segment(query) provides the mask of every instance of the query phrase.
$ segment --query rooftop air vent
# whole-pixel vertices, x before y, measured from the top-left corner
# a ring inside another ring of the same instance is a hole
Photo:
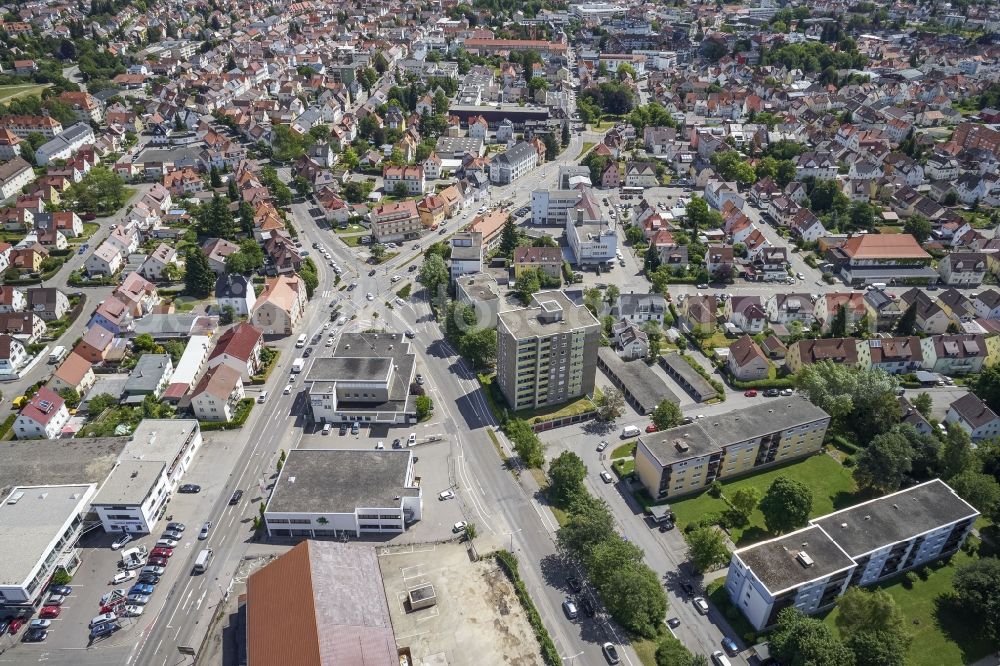
[[[802,566],[807,568],[814,565],[814,561],[805,551],[801,551],[797,554],[796,558]]]
[[[11,495],[7,502],[8,505],[12,505],[17,504],[19,500],[23,497],[24,493],[23,491],[17,491]]]

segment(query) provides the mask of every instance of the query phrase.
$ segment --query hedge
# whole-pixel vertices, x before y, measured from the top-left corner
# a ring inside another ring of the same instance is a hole
[[[863,449],[841,435],[833,435],[830,440],[834,447],[843,452],[852,455],[859,453]]]
[[[794,380],[790,377],[744,381],[737,380],[730,375],[730,384],[737,389],[769,389],[774,388],[779,389],[790,388],[794,388]]]
[[[244,398],[237,409],[232,421],[219,422],[215,421],[199,421],[201,431],[209,431],[231,429],[239,428],[243,425],[249,416],[255,402],[253,398]]]
[[[562,660],[547,630],[542,622],[539,612],[532,601],[518,572],[518,563],[516,557],[507,550],[498,550],[492,554],[511,582],[538,640],[544,662],[549,666],[561,666]]]
[[[725,387],[717,380],[711,377],[705,369],[687,354],[682,352],[678,352],[680,357],[701,376],[717,391],[718,399],[723,403],[726,399]]]
[[[12,412],[0,425],[0,439],[3,439],[11,429],[16,419],[18,414],[17,412]]]

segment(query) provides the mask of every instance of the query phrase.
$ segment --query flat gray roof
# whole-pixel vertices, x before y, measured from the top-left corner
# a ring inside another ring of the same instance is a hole
[[[624,388],[642,407],[648,413],[653,411],[664,398],[678,405],[679,399],[659,377],[642,360],[628,361],[623,361],[611,347],[599,347],[598,354],[600,359],[606,368],[605,372],[611,375],[621,383]]]
[[[555,290],[536,293],[533,297],[533,306],[499,313],[498,317],[508,330],[517,338],[543,337],[565,333],[584,328],[601,326],[599,322],[585,306],[575,305],[562,291]],[[561,309],[561,319],[555,320],[542,319],[548,313],[553,313]]]
[[[266,508],[267,513],[353,513],[356,508],[399,508],[401,496],[415,496],[420,490],[405,487],[412,453],[407,450],[352,450],[294,449],[289,452]]]
[[[720,450],[726,446],[829,418],[827,413],[801,396],[773,399],[741,409],[700,419],[692,423],[656,433],[639,435],[642,442],[661,464],[665,465],[703,455],[707,452]],[[681,451],[674,445],[681,441],[690,448],[686,451]]]
[[[140,392],[151,393],[156,389],[164,374],[168,365],[173,365],[168,354],[145,354],[140,356],[125,385],[125,391],[136,393]]]
[[[165,461],[155,461],[125,460],[115,468],[102,486],[93,500],[91,504],[110,505],[129,505],[136,506],[141,505],[158,479],[166,465]]]
[[[12,493],[3,497],[3,502],[0,506],[0,531],[4,536],[0,541],[0,585],[20,585],[26,582],[51,545],[61,537],[66,525],[78,515],[85,512],[95,487],[91,484],[23,487],[15,487]],[[24,493],[16,501],[12,503],[17,493]]]
[[[188,441],[199,429],[197,419],[143,419],[132,434],[131,440],[123,453],[122,459],[162,461],[171,464]]]
[[[307,379],[311,381],[386,381],[393,361],[393,357],[352,357],[319,357],[314,360]]]
[[[0,442],[0,497],[6,496],[16,486],[79,484],[102,484],[110,473],[128,440],[125,436],[106,438],[87,438],[48,440],[16,440]]]
[[[954,490],[938,478],[813,520],[812,524],[822,527],[849,555],[856,558],[884,546],[906,540],[926,532],[961,520],[978,516],[979,512],[956,494]]]
[[[687,361],[674,351],[661,357],[662,362],[688,383],[699,395],[702,400],[716,396],[717,392],[711,384],[688,364]]]
[[[810,526],[778,538],[753,545],[737,551],[736,555],[746,564],[773,595],[813,580],[826,577],[844,569],[854,566],[855,562],[821,529],[815,526]],[[798,559],[799,552],[805,552],[813,563],[808,566]]]
[[[386,381],[390,364],[395,364],[396,368],[389,389],[389,399],[384,402],[364,402],[357,400],[343,400],[338,402],[338,411],[348,413],[355,411],[409,411],[414,399],[409,394],[409,385],[414,373],[415,355],[411,350],[409,342],[402,333],[343,333],[330,357],[315,358],[304,380],[311,384],[310,393],[319,394],[332,393],[338,380],[368,379],[372,381]]]

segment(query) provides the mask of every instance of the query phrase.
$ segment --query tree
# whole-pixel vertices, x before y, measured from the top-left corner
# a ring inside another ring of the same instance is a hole
[[[144,333],[137,336],[133,341],[133,349],[137,354],[150,353],[158,353],[156,351],[158,346],[155,341],[152,335]]]
[[[518,242],[518,236],[514,221],[513,216],[508,216],[505,222],[501,233],[500,254],[512,260],[513,253],[517,246]]]
[[[901,487],[912,469],[912,452],[907,439],[898,433],[890,432],[876,436],[857,456],[853,476],[861,488],[875,489],[883,494],[897,490]]]
[[[747,486],[736,489],[732,495],[728,499],[733,512],[743,519],[744,524],[748,523],[750,517],[759,505],[761,497],[759,492],[756,488]]]
[[[630,562],[622,566],[616,566],[603,578],[597,579],[595,584],[608,611],[623,628],[645,638],[653,638],[657,636],[667,609],[667,602],[664,590],[658,576],[653,570],[639,562]],[[605,539],[601,546],[621,540],[617,539]]]
[[[770,646],[772,655],[785,666],[854,666],[853,654],[845,646],[822,621],[807,617],[795,608],[786,608],[779,613],[776,630],[770,635]]]
[[[720,531],[711,525],[692,530],[684,535],[688,550],[688,557],[694,566],[703,573],[714,569],[728,562],[730,558],[730,552],[726,546],[724,537]]]
[[[366,200],[373,188],[372,183],[365,181],[349,181],[344,186],[342,192],[345,200],[350,203],[360,203]]]
[[[272,134],[271,143],[274,159],[281,162],[292,161],[305,154],[306,147],[304,138],[287,125],[272,125],[271,130]]]
[[[854,656],[856,666],[904,666],[909,645],[901,633],[864,629],[848,635],[845,644]]]
[[[466,333],[460,340],[459,349],[460,354],[475,368],[484,368],[493,365],[496,359],[497,349],[497,336],[496,329],[488,328],[483,328]]]
[[[830,414],[836,427],[843,432],[853,431],[862,442],[868,442],[871,438],[888,430],[899,421],[900,412],[895,393],[898,384],[895,378],[881,370],[874,370],[838,365],[828,360],[808,365],[795,375],[796,387],[806,395],[810,401]]]
[[[431,398],[426,395],[421,395],[416,397],[414,404],[415,404],[416,416],[420,422],[429,416],[433,409],[433,403]]]
[[[676,638],[672,635],[666,635],[658,642],[655,654],[655,660],[656,666],[694,666],[694,657],[690,651]]]
[[[544,446],[527,422],[520,419],[511,419],[505,426],[505,431],[509,439],[513,442],[515,451],[526,466],[540,469],[544,463]]]
[[[912,335],[914,331],[916,323],[916,302],[910,304],[897,321],[895,329],[895,335],[904,337]]]
[[[210,183],[213,188],[218,188],[222,186],[222,182],[220,174],[217,168],[213,165],[210,170]]]
[[[433,299],[444,293],[438,294],[442,289],[447,287],[450,274],[447,266],[439,254],[433,254],[425,259],[418,274],[420,281],[424,286],[430,298]]]
[[[195,298],[205,298],[214,290],[215,276],[210,267],[204,253],[196,245],[188,248],[185,255],[185,286],[184,293]]]
[[[68,200],[75,203],[79,211],[101,214],[108,214],[119,209],[124,203],[127,192],[124,182],[118,174],[104,166],[96,166],[78,182],[73,184],[63,196],[64,202]]]
[[[561,134],[561,144],[564,148],[570,144],[571,138],[570,131],[568,123],[563,123]]]
[[[972,383],[972,391],[992,409],[996,411],[1000,410],[1000,365],[992,365],[984,368],[977,378]]]
[[[198,233],[203,236],[214,238],[231,239],[233,235],[233,218],[228,206],[228,200],[215,194],[209,202],[200,206],[195,213]]]
[[[371,256],[376,262],[380,263],[386,255],[386,248],[384,244],[377,242],[370,245],[370,252]]]
[[[971,440],[967,432],[954,422],[947,425],[947,431],[942,448],[941,461],[941,475],[945,480],[949,480],[968,469],[973,459]]]
[[[681,424],[683,420],[683,415],[677,404],[664,398],[657,406],[651,414],[651,421],[656,427],[658,431],[663,431]]]
[[[552,161],[559,155],[559,143],[553,133],[546,133],[543,138],[543,142],[545,146],[545,157],[546,161]]]
[[[808,486],[794,479],[780,475],[772,482],[761,501],[759,507],[764,516],[766,527],[773,533],[782,533],[794,530],[806,524],[812,508],[812,492]]]
[[[541,284],[537,269],[525,269],[517,279],[514,286],[513,291],[521,300],[526,305],[530,302],[532,295],[540,290]]]
[[[549,469],[548,473],[550,481],[549,491],[551,499],[561,506],[567,506],[575,496],[582,492],[586,492],[583,487],[583,482],[586,476],[587,470],[581,458],[575,453],[571,451],[564,451],[549,463]]]
[[[932,398],[927,392],[922,392],[916,396],[912,402],[913,407],[922,415],[926,418],[930,417],[933,403]]]
[[[603,421],[612,421],[622,414],[625,404],[625,399],[622,391],[616,388],[608,388],[598,400],[598,418]]]
[[[833,338],[843,338],[846,334],[846,307],[842,304],[837,307],[834,316],[831,320],[830,325],[830,333]]]
[[[997,512],[1000,507],[1000,484],[992,475],[972,470],[967,470],[952,478],[948,482],[957,493],[985,516],[993,518],[997,516]]]
[[[647,275],[655,271],[660,267],[661,261],[659,251],[655,244],[651,243],[644,254],[644,269]]]
[[[980,627],[984,634],[993,641],[1000,641],[1000,559],[992,557],[985,557],[960,567],[955,574],[953,583],[959,607],[963,610],[966,617]]]
[[[81,397],[78,391],[71,387],[65,387],[58,390],[57,394],[64,399],[67,407],[71,409],[76,408],[80,403]]]
[[[852,586],[837,600],[837,609],[836,624],[842,635],[848,636],[864,630],[881,631],[903,635],[905,620],[893,597],[883,590],[873,590]]]
[[[586,559],[593,546],[615,532],[614,520],[605,502],[585,493],[576,498],[569,510],[568,519],[557,532],[558,543],[566,551],[582,559]]]
[[[907,219],[903,226],[904,232],[913,235],[919,244],[923,244],[930,237],[932,230],[931,222],[926,218],[920,215],[913,215]]]
[[[110,408],[115,406],[119,403],[116,397],[106,393],[102,393],[95,396],[88,401],[87,407],[89,414],[94,415],[99,414]]]

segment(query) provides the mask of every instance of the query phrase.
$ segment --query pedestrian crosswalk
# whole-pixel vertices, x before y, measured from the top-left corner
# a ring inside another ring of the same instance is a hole
[[[319,295],[324,298],[328,298],[334,295],[334,291],[332,290],[325,290]]]

